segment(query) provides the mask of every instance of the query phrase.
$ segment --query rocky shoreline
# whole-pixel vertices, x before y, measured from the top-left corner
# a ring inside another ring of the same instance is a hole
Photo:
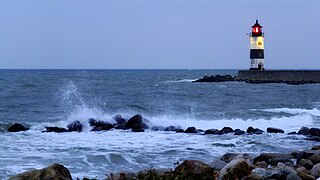
[[[314,146],[312,149],[303,151],[295,151],[287,154],[273,153],[263,153],[254,157],[249,154],[231,153],[225,154],[219,158],[213,160],[207,164],[201,161],[195,160],[186,160],[181,163],[177,162],[175,168],[161,169],[148,169],[138,172],[127,172],[113,173],[106,175],[105,180],[114,180],[139,179],[143,180],[150,179],[162,179],[169,180],[173,179],[178,180],[192,179],[197,180],[206,179],[237,180],[235,179],[250,180],[262,180],[269,179],[292,180],[314,180],[320,177],[320,146]],[[10,180],[17,180],[32,179],[37,180],[48,179],[61,180],[59,179],[68,180],[73,179],[68,169],[62,165],[58,164],[54,164],[43,169],[24,172],[10,178]],[[83,180],[87,180],[92,179],[84,177]]]

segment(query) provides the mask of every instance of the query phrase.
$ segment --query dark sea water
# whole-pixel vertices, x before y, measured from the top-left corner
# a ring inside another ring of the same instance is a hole
[[[293,150],[306,149],[316,144],[297,135],[290,136],[286,133],[299,130],[301,126],[314,127],[320,127],[320,84],[293,85],[281,84],[248,84],[240,82],[205,83],[192,83],[191,81],[205,75],[226,74],[236,75],[238,70],[0,70],[0,179],[5,179],[20,172],[36,168],[42,168],[53,163],[60,163],[68,167],[74,178],[82,176],[103,178],[105,174],[112,172],[127,171],[137,171],[147,168],[173,168],[175,162],[187,159],[196,159],[207,162],[227,152],[245,152],[255,154],[263,152],[289,152]],[[160,125],[164,126],[175,125],[184,128],[191,126],[203,129],[216,128],[220,129],[225,126],[246,130],[247,126],[253,126],[264,130],[268,127],[277,127],[285,130],[285,134],[271,134],[234,136],[230,134],[218,136],[214,135],[188,134],[148,130],[143,133],[134,133],[130,131],[115,130],[100,132],[91,132],[87,119],[92,118],[111,122],[113,117],[119,113],[122,117],[129,118],[137,113],[150,120],[153,126]],[[41,133],[45,126],[56,126],[65,127],[74,120],[80,120],[86,128],[80,133]],[[5,130],[14,122],[24,123],[32,126],[28,132],[10,133]]]

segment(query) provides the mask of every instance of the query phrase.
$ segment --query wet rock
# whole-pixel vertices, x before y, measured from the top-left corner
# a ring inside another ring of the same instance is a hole
[[[230,127],[224,127],[220,130],[222,134],[225,134],[233,132],[233,129]]]
[[[115,120],[117,125],[125,125],[127,121],[125,120],[127,119],[122,118],[121,115],[116,115],[113,119]]]
[[[72,180],[71,174],[70,174],[69,170],[62,165],[58,164],[54,164],[44,169],[28,171],[17,175],[10,178],[10,180],[28,180],[26,179],[35,180],[40,180],[44,179],[51,180]]]
[[[286,180],[303,180],[296,174],[298,173],[291,173],[287,176]]]
[[[240,155],[239,153],[227,153],[225,154],[219,159],[227,163],[231,162],[234,158]]]
[[[29,127],[26,126],[18,123],[14,123],[13,125],[8,128],[8,132],[16,132],[25,131],[29,130]]]
[[[312,160],[310,161],[314,164],[316,164],[320,163],[320,155],[319,154],[315,154],[311,156],[307,159]]]
[[[320,142],[320,136],[310,136],[312,137],[307,137],[306,140],[313,141]]]
[[[264,131],[258,128],[256,128],[253,130],[253,134],[262,134]]]
[[[236,158],[231,161],[222,169],[221,169],[219,177],[222,179],[241,179],[244,177],[249,175],[250,173],[250,165],[245,159],[241,158]]]
[[[73,122],[67,126],[69,132],[74,132],[72,131],[81,132],[83,128],[83,125],[80,123],[81,122],[77,120]]]
[[[303,135],[309,135],[310,128],[306,127],[301,127],[299,131],[298,130],[298,134]]]
[[[267,169],[265,175],[263,176],[265,180],[266,179],[277,179],[281,180],[281,179],[285,180],[286,179],[286,175],[278,169]]]
[[[287,162],[292,163],[293,163],[291,160],[291,159],[279,157],[274,158],[270,159],[270,164],[273,165],[277,165],[279,162],[284,163],[289,163]]]
[[[288,135],[296,135],[298,133],[294,131],[293,132],[289,132]]]
[[[302,172],[297,171],[297,174],[301,179],[306,180],[314,180],[316,179],[312,176]]]
[[[266,169],[268,166],[268,164],[264,161],[259,162],[261,161],[258,162],[254,165],[259,168],[263,168]]]
[[[142,116],[140,114],[136,114],[138,115],[135,115],[128,120],[125,125],[126,129],[130,129],[135,125],[144,123],[142,121]]]
[[[175,168],[174,173],[177,174],[181,174],[187,177],[189,176],[193,176],[197,174],[201,175],[202,176],[208,176],[208,175],[212,177],[215,175],[215,172],[213,168],[212,168],[208,165],[200,161],[194,160],[185,160],[184,162]]]
[[[151,127],[151,130],[156,131],[164,131],[165,129],[165,127],[161,126],[155,126]]]
[[[234,130],[234,135],[241,135],[245,134],[245,131],[239,129],[235,129],[237,130]]]
[[[320,150],[320,146],[314,146],[310,149],[315,150]]]
[[[121,124],[117,125],[115,125],[114,128],[118,130],[126,130],[126,129],[125,125]]]
[[[215,170],[216,170],[220,171],[227,163],[226,162],[219,159],[216,159],[210,162],[209,163],[208,165],[214,169]]]
[[[134,124],[131,131],[134,132],[144,132],[145,130],[143,129],[145,129],[143,125],[144,124]]]
[[[252,126],[249,126],[246,131],[246,133],[253,133],[254,129]]]
[[[185,131],[185,133],[197,133],[196,130],[196,128],[194,127],[188,127]]]
[[[311,169],[313,166],[313,164],[311,160],[307,159],[301,159],[298,165],[305,167],[307,169]]]
[[[67,132],[69,131],[65,128],[61,128],[56,126],[54,127],[45,127],[46,130],[44,131],[41,132],[51,132],[60,133]]]
[[[291,161],[289,160],[293,158],[294,157],[290,154],[286,154],[274,153],[263,153],[261,154],[255,158],[254,159],[254,163],[261,161],[265,161],[268,164],[272,163],[271,162],[275,163],[275,165],[279,162],[284,162],[281,160],[285,160],[284,159]]]
[[[178,129],[182,129],[180,127],[170,126],[169,126],[165,128],[165,131],[176,131]]]
[[[219,134],[220,136],[221,132],[217,129],[209,129],[205,131],[205,134]]]
[[[105,179],[110,180],[129,180],[133,179],[132,180],[137,178],[137,176],[136,178],[137,174],[130,172],[122,172],[118,173],[112,173]]]
[[[302,152],[298,152],[295,158],[297,159],[297,162],[296,162],[298,165],[301,159],[306,159],[310,156],[304,151],[300,151]]]
[[[106,130],[110,130],[110,129],[114,128],[114,125],[108,122],[102,121],[98,121],[92,118],[91,117],[88,121],[90,125],[90,126],[94,126],[97,128],[93,128],[92,131]]]
[[[268,127],[267,130],[268,133],[284,133],[284,130],[277,128],[272,127]]]
[[[178,129],[177,128],[176,133],[183,133],[186,132],[182,129]]]
[[[319,178],[320,176],[320,163],[319,163],[315,165],[314,165],[310,172],[312,176],[316,177],[314,178]]]
[[[305,167],[301,166],[302,167],[298,167],[296,170],[298,173],[298,171],[301,172],[306,173],[307,169]]]
[[[311,128],[309,132],[309,135],[312,136],[320,136],[320,129],[318,128]]]
[[[214,75],[216,76],[212,75],[214,76],[204,76],[203,78],[193,81],[194,82],[220,82],[231,81],[235,81],[235,77],[233,77],[230,75]]]

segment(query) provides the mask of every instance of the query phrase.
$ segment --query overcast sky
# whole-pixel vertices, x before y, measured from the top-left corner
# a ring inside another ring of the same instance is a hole
[[[197,69],[245,69],[250,67],[249,50],[249,37],[245,34],[251,32],[251,28],[257,17],[265,33],[265,65],[267,69],[320,69],[320,0],[177,0],[0,0],[0,69],[9,68],[88,68],[111,69],[133,68],[172,69],[178,68]]]

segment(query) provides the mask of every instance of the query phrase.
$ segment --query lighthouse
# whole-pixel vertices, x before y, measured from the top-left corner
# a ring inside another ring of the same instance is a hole
[[[261,71],[265,69],[264,66],[264,34],[262,31],[262,27],[258,22],[258,20],[256,20],[256,22],[252,27],[252,31],[250,34],[250,53],[251,65],[250,70],[259,70]]]

